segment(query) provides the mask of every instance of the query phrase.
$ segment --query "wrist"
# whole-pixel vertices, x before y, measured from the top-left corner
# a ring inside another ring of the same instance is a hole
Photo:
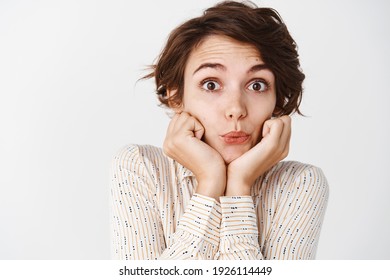
[[[227,185],[226,187],[225,196],[250,196],[251,194],[251,184],[245,183],[244,181],[238,180],[230,180],[228,179]]]
[[[196,193],[209,197],[216,199],[219,203],[219,197],[224,195],[224,194],[226,187],[226,178],[225,176],[217,177],[219,176],[215,176],[212,178],[203,178],[198,180],[198,184],[196,189]]]

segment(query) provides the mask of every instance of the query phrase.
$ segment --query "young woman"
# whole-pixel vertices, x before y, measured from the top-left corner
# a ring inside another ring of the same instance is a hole
[[[148,78],[155,77],[158,99],[174,112],[162,149],[150,146],[130,145],[121,150],[113,161],[111,193],[113,205],[113,252],[115,257],[121,259],[314,259],[328,196],[328,184],[320,168],[294,161],[281,161],[288,155],[291,130],[290,114],[299,111],[304,75],[300,69],[296,45],[277,12],[272,9],[228,1],[210,8],[200,17],[189,20],[174,30]]]

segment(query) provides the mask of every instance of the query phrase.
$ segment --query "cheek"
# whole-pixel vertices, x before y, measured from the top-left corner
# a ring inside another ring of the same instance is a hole
[[[251,113],[258,116],[257,117],[258,119],[265,120],[271,118],[276,106],[276,94],[273,92],[271,92],[266,95],[265,95],[261,98],[256,100],[256,101],[251,103]]]
[[[206,143],[214,147],[215,142],[217,139],[220,132],[219,129],[221,125],[221,122],[216,115],[215,112],[213,112],[208,110],[204,110],[206,111],[196,117],[202,125],[205,130],[204,134],[203,139]]]
[[[274,107],[269,107],[265,108],[257,107],[252,112],[251,118],[251,122],[257,133],[258,133],[257,142],[261,140],[262,136],[262,132],[263,126],[265,122],[266,121],[272,118],[273,108]]]
[[[262,126],[264,122],[272,117],[273,110],[274,108],[270,106],[266,107],[261,107],[253,108],[252,111],[251,117],[254,123],[258,126]]]
[[[216,108],[209,102],[202,100],[198,98],[188,98],[184,104],[184,111],[188,112],[191,116],[195,117],[204,127],[205,129],[210,128],[211,128],[218,118],[217,117],[218,113]]]
[[[207,112],[204,112],[204,113],[198,116],[197,118],[205,129],[205,134],[210,135],[214,133],[212,132],[216,132],[216,128],[218,125],[218,121],[214,115],[212,114],[207,114]]]

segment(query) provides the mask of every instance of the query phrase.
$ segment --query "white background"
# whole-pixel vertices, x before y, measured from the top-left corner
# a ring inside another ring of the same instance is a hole
[[[0,0],[0,259],[110,259],[109,202],[109,167],[112,156],[123,146],[130,143],[161,145],[169,119],[163,109],[157,106],[152,81],[136,81],[147,72],[142,70],[156,58],[171,30],[185,20],[198,15],[217,1],[182,1],[178,0],[154,1],[48,1]],[[288,159],[311,163],[322,168],[330,184],[330,198],[317,253],[317,259],[390,259],[390,205],[389,201],[390,115],[389,108],[390,58],[388,53],[390,49],[390,5],[388,1],[284,1],[255,1],[258,5],[275,7],[282,16],[298,44],[302,67],[306,75],[304,97],[301,110],[309,117],[294,116],[291,152]]]

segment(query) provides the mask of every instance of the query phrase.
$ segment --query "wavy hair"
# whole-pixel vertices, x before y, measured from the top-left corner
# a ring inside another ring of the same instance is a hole
[[[291,36],[286,26],[277,11],[271,8],[257,7],[253,2],[246,2],[224,1],[204,11],[202,16],[188,20],[176,28],[170,33],[167,42],[156,63],[151,66],[152,72],[142,78],[155,78],[156,92],[162,105],[169,107],[181,106],[184,92],[184,75],[186,64],[192,50],[201,43],[204,38],[211,35],[220,35],[227,36],[240,42],[253,45],[259,52],[262,59],[275,76],[276,104],[274,116],[288,115],[296,112],[301,115],[299,108],[303,91],[302,84],[305,77],[300,67],[296,43]],[[167,89],[177,90],[175,95],[167,97]]]

